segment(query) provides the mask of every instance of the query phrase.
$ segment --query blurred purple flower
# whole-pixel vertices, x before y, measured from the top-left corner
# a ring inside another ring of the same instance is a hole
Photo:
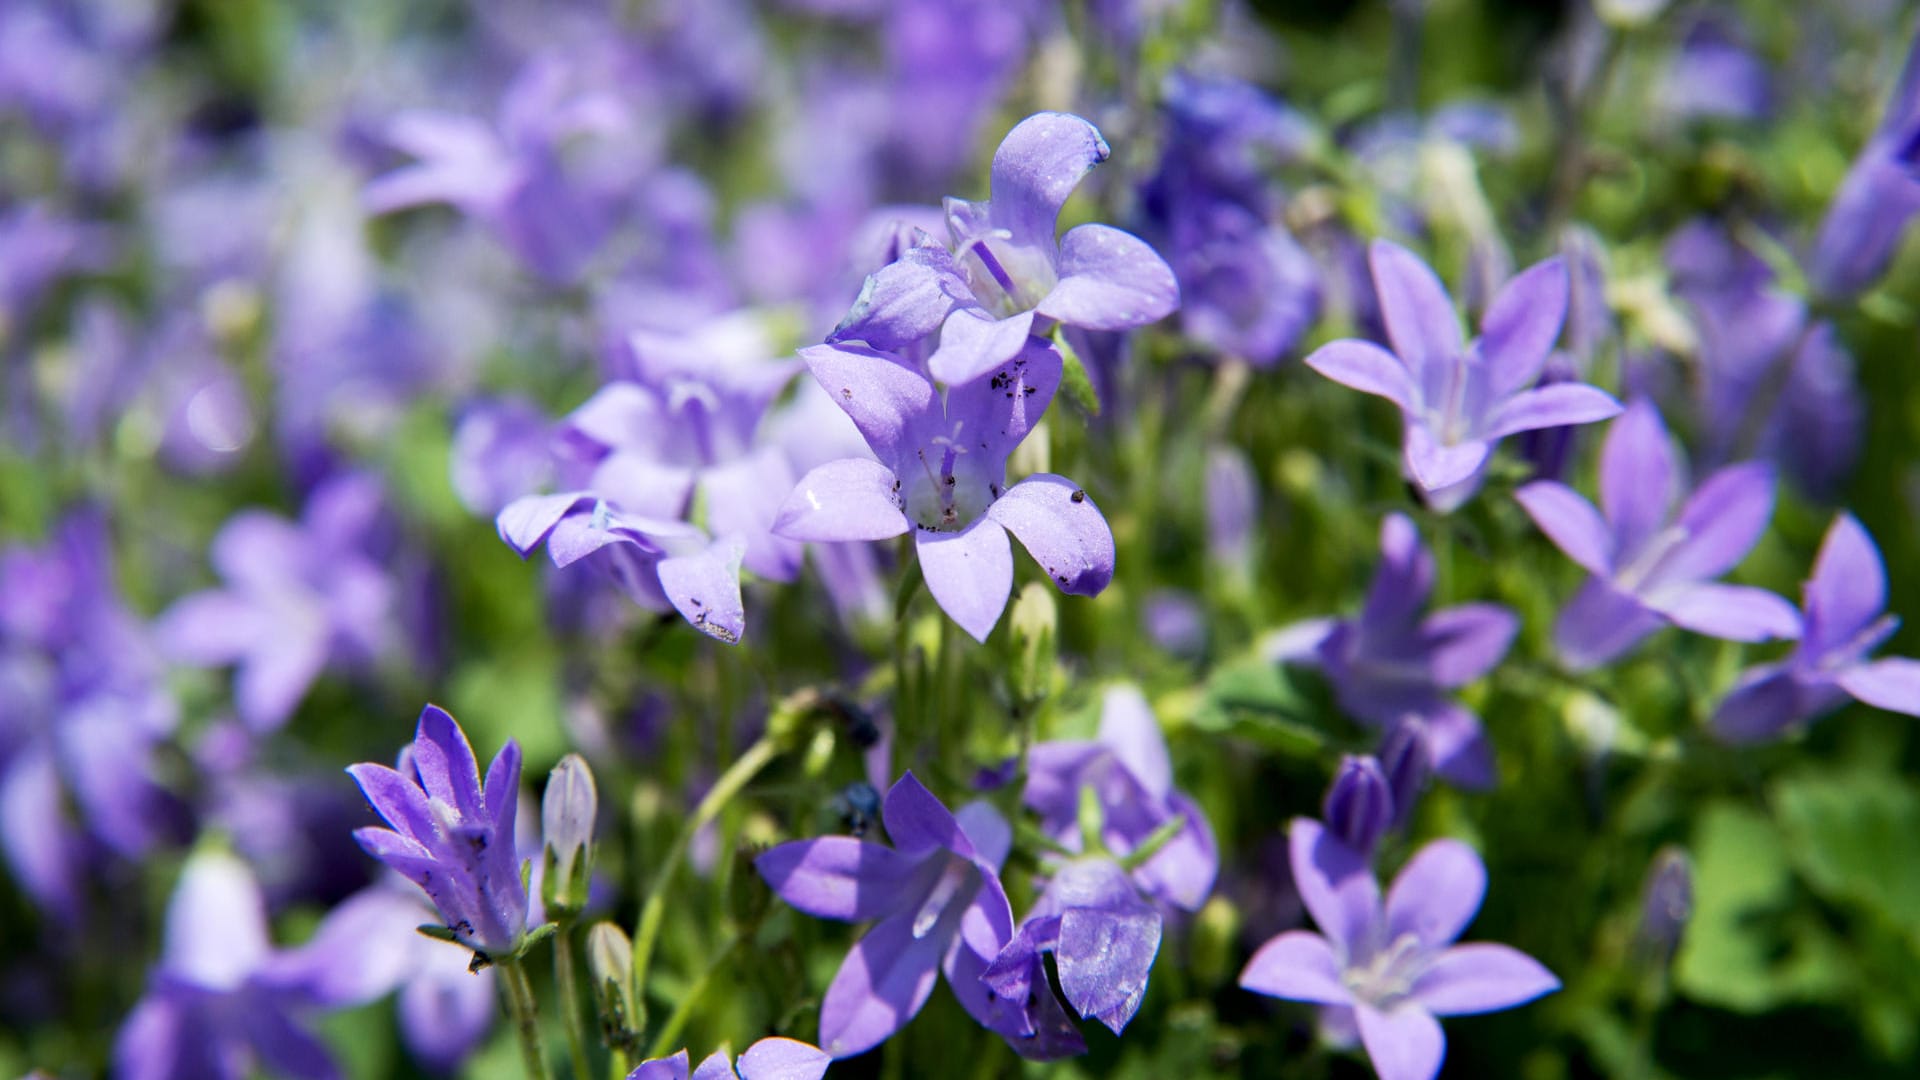
[[[1412,521],[1399,513],[1385,519],[1381,531],[1382,559],[1357,618],[1312,620],[1281,631],[1270,640],[1266,652],[1276,661],[1318,666],[1327,674],[1340,705],[1358,719],[1380,727],[1401,723],[1410,715],[1421,721],[1435,772],[1457,785],[1473,788],[1489,787],[1496,779],[1493,758],[1477,717],[1446,694],[1485,675],[1503,659],[1518,628],[1518,620],[1508,609],[1491,603],[1469,603],[1422,614],[1433,590],[1434,562]]]
[[[1296,886],[1321,932],[1287,931],[1263,945],[1241,973],[1240,986],[1257,993],[1349,1011],[1380,1080],[1432,1080],[1439,1072],[1446,1044],[1437,1017],[1477,1014],[1516,1007],[1560,988],[1559,980],[1535,960],[1510,946],[1492,943],[1454,943],[1481,906],[1486,884],[1486,871],[1478,855],[1457,840],[1436,840],[1427,845],[1398,873],[1383,906],[1377,882],[1363,859],[1330,836],[1318,822],[1298,818],[1290,828],[1291,863]]]
[[[470,512],[493,517],[516,499],[548,484],[554,467],[551,447],[555,425],[538,407],[521,397],[479,399],[468,404],[455,424],[451,454],[451,481],[456,495]]]
[[[1744,672],[1713,714],[1711,728],[1728,742],[1747,743],[1774,740],[1796,726],[1813,722],[1851,699],[1879,708],[1920,717],[1920,661],[1901,657],[1871,660],[1872,653],[1898,629],[1899,617],[1886,613],[1887,585],[1884,564],[1871,536],[1851,514],[1840,514],[1829,528],[1804,591],[1801,638],[1793,652],[1782,661],[1757,666]]]
[[[1600,486],[1604,514],[1566,485],[1542,479],[1519,488],[1514,495],[1542,531],[1574,561],[1593,575],[1562,611],[1555,630],[1556,649],[1571,668],[1583,670],[1611,663],[1668,622],[1707,636],[1747,642],[1799,636],[1800,620],[1792,605],[1767,590],[1714,582],[1742,560],[1766,528],[1773,506],[1773,470],[1761,463],[1736,464],[1713,473],[1681,504],[1683,467],[1656,407],[1638,398],[1612,426],[1602,450]]]
[[[521,877],[521,860],[514,841],[521,759],[518,744],[509,738],[489,766],[484,787],[470,743],[454,719],[438,706],[427,705],[421,713],[414,741],[399,770],[373,763],[356,764],[347,770],[390,829],[371,827],[356,830],[355,839],[371,855],[427,892],[458,942],[483,955],[506,957],[514,955],[527,929],[529,898]]]
[[[1716,13],[1697,18],[1685,33],[1653,100],[1665,114],[1684,120],[1719,119],[1751,121],[1765,118],[1773,109],[1771,78],[1766,63],[1747,43],[1739,25],[1723,14]]]
[[[1369,755],[1344,755],[1323,802],[1323,815],[1328,831],[1351,850],[1369,861],[1380,839],[1397,818],[1392,788],[1380,761]]]
[[[839,835],[785,843],[757,858],[755,866],[776,893],[797,909],[821,918],[874,923],[843,962],[823,1000],[819,1027],[823,1047],[835,1058],[853,1057],[878,1045],[910,1021],[926,1002],[942,969],[961,1003],[984,1025],[999,1029],[990,1010],[995,998],[978,977],[1013,936],[1011,912],[997,873],[1012,837],[1004,820],[985,803],[970,804],[956,817],[909,772],[888,790],[882,811],[892,848]]]
[[[1119,858],[1131,853],[1162,827],[1180,818],[1184,823],[1159,851],[1133,871],[1132,880],[1141,890],[1170,906],[1194,913],[1204,905],[1220,868],[1218,850],[1207,819],[1195,800],[1174,787],[1168,750],[1150,705],[1136,686],[1116,684],[1105,692],[1098,735],[1091,741],[1054,741],[1035,744],[1028,750],[1028,777],[1021,801],[1040,815],[1040,827],[1050,838],[1072,852],[1086,850],[1079,817],[1082,788],[1092,787],[1103,815],[1099,847]]]
[[[1038,113],[1017,125],[1000,145],[992,165],[992,200],[976,203],[950,197],[946,205],[954,252],[928,242],[870,277],[849,315],[827,340],[836,343],[860,341],[879,349],[901,352],[938,330],[939,346],[926,361],[933,377],[954,386],[972,381],[1017,358],[1030,335],[1045,335],[1056,323],[1093,330],[1122,330],[1150,324],[1175,310],[1179,289],[1166,263],[1141,239],[1106,225],[1086,224],[1056,237],[1056,217],[1081,178],[1111,152],[1091,123],[1066,113]]]
[[[371,550],[385,505],[380,483],[368,474],[350,473],[332,478],[311,494],[298,524],[261,509],[244,510],[231,517],[212,541],[210,559],[224,586],[191,595],[175,603],[160,619],[158,632],[171,659],[194,666],[236,666],[234,698],[241,719],[258,731],[273,730],[286,722],[319,674],[330,665],[368,665],[388,654],[396,639],[395,584]]]
[[[1864,292],[1885,272],[1914,214],[1920,211],[1920,173],[1916,173],[1915,151],[1920,148],[1920,36],[1908,43],[1906,61],[1879,125],[1838,188],[1817,233],[1808,262],[1808,277],[1822,296],[1841,300]]]
[[[1027,339],[1020,353],[971,382],[949,388],[944,402],[931,380],[898,357],[861,346],[823,345],[800,350],[813,376],[853,420],[879,460],[857,458],[828,463],[808,471],[782,507],[773,531],[803,541],[882,540],[913,530],[926,586],[940,606],[970,635],[983,642],[998,621],[1011,591],[1013,566],[1007,531],[1018,537],[1053,582],[1068,595],[1098,595],[1112,578],[1114,549],[1110,528],[1089,496],[1062,476],[1037,474],[1005,488],[1006,459],[1044,413],[1062,376],[1059,351],[1039,339]]]
[[[1369,255],[1393,353],[1364,340],[1346,339],[1323,346],[1306,359],[1307,364],[1338,383],[1393,401],[1405,416],[1404,470],[1432,506],[1444,512],[1459,507],[1477,488],[1495,445],[1504,437],[1523,431],[1603,420],[1620,412],[1620,405],[1606,393],[1580,382],[1534,387],[1561,327],[1567,304],[1568,278],[1561,258],[1547,259],[1510,280],[1493,299],[1481,323],[1482,337],[1464,342],[1460,323],[1445,290],[1431,270],[1412,253],[1387,241],[1375,240]]]
[[[13,333],[34,303],[54,284],[71,275],[103,271],[117,255],[115,240],[105,226],[66,217],[44,203],[20,204],[0,211],[0,326]]]

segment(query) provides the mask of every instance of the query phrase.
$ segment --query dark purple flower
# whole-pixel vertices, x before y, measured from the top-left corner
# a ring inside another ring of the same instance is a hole
[[[892,847],[835,835],[782,844],[756,859],[756,867],[776,893],[796,908],[816,917],[874,924],[849,953],[823,998],[819,1029],[823,1048],[837,1059],[864,1053],[897,1032],[924,1006],[942,969],[960,1002],[982,1023],[998,1029],[990,1011],[995,998],[977,977],[1013,936],[1011,912],[997,873],[1011,840],[1007,824],[985,803],[971,804],[956,817],[909,772],[888,790],[882,815]]]
[[[836,343],[859,341],[879,349],[899,352],[938,330],[939,346],[927,360],[934,378],[956,386],[983,377],[1020,356],[1030,335],[1046,335],[1055,324],[1105,331],[1130,329],[1159,320],[1178,306],[1178,288],[1171,270],[1147,244],[1130,234],[1102,224],[1081,225],[1057,237],[1057,216],[1081,178],[1111,152],[1091,123],[1066,113],[1039,113],[1019,123],[999,146],[992,165],[992,199],[977,203],[950,197],[946,209],[953,250],[928,243],[870,277],[852,311],[828,339]]]
[[[1103,813],[1099,847],[1116,857],[1124,857],[1146,842],[1156,831],[1178,819],[1184,819],[1177,833],[1131,874],[1138,888],[1174,907],[1196,912],[1205,904],[1219,869],[1218,849],[1204,813],[1187,794],[1175,789],[1167,747],[1150,705],[1136,686],[1118,684],[1106,691],[1096,740],[1042,742],[1028,750],[1028,778],[1022,802],[1040,815],[1042,831],[1072,852],[1088,849],[1080,830],[1081,789],[1091,787]]]
[[[689,1057],[685,1049],[669,1057],[644,1061],[630,1073],[627,1080],[821,1080],[833,1059],[821,1049],[797,1040],[780,1037],[769,1037],[758,1040],[739,1056],[737,1066],[729,1062],[726,1050],[715,1051],[689,1073]]]
[[[1392,788],[1380,761],[1371,756],[1345,755],[1323,802],[1323,815],[1329,832],[1357,854],[1370,859],[1379,840],[1396,819]]]
[[[1606,393],[1580,382],[1534,386],[1563,324],[1569,283],[1562,259],[1549,259],[1512,278],[1493,298],[1481,322],[1481,337],[1467,343],[1446,291],[1432,271],[1412,253],[1388,241],[1375,240],[1370,255],[1374,279],[1393,352],[1358,339],[1339,340],[1317,349],[1305,362],[1336,382],[1393,401],[1405,415],[1405,472],[1437,510],[1455,509],[1476,490],[1494,447],[1504,437],[1524,431],[1604,420],[1620,412],[1620,405]]]
[[[1734,464],[1711,475],[1682,503],[1683,469],[1656,407],[1640,398],[1612,425],[1602,451],[1600,486],[1604,514],[1572,489],[1553,481],[1535,481],[1517,490],[1516,498],[1551,541],[1592,576],[1562,612],[1555,629],[1556,646],[1564,662],[1578,671],[1611,663],[1668,622],[1707,636],[1747,642],[1798,636],[1801,623],[1792,605],[1769,591],[1713,581],[1742,560],[1766,528],[1773,505],[1773,470],[1760,463]]]
[[[1399,872],[1383,904],[1378,885],[1363,859],[1327,834],[1317,822],[1299,818],[1290,829],[1291,867],[1300,895],[1322,932],[1287,931],[1263,945],[1244,969],[1239,984],[1256,993],[1348,1010],[1380,1080],[1432,1080],[1439,1072],[1446,1045],[1437,1017],[1475,1014],[1512,1008],[1560,988],[1559,980],[1535,960],[1509,946],[1492,943],[1454,943],[1481,906],[1486,884],[1485,868],[1476,852],[1456,840],[1431,841]]]
[[[1885,613],[1887,586],[1884,564],[1872,538],[1851,514],[1840,514],[1829,528],[1803,594],[1801,639],[1785,660],[1745,671],[1712,717],[1711,726],[1725,740],[1744,743],[1770,740],[1835,710],[1850,698],[1878,708],[1920,717],[1920,661],[1899,657],[1871,660],[1872,653],[1900,626],[1898,617]]]
[[[1428,783],[1432,769],[1428,737],[1423,723],[1416,717],[1409,716],[1392,727],[1382,741],[1377,752],[1377,759],[1388,783],[1393,815],[1390,827],[1401,830],[1410,821],[1413,809]]]
[[[1913,215],[1920,210],[1920,173],[1916,172],[1914,154],[1920,135],[1920,35],[1907,45],[1907,59],[1879,126],[1836,191],[1818,232],[1808,262],[1808,276],[1821,295],[1843,299],[1865,291],[1884,273]]]
[[[898,357],[861,346],[821,345],[800,351],[815,379],[853,420],[879,460],[860,458],[831,462],[807,472],[781,509],[773,531],[803,541],[882,540],[912,531],[926,585],[936,601],[968,634],[983,642],[999,619],[1012,589],[1013,565],[1007,533],[1011,530],[1063,593],[1097,596],[1113,577],[1113,535],[1088,493],[1061,476],[1040,473],[1006,487],[1006,459],[1046,410],[1062,375],[1059,351],[1039,339],[1029,339],[1013,359],[971,382],[951,387],[943,400],[931,379]]]
[[[527,928],[529,900],[514,839],[521,762],[518,744],[508,739],[490,765],[483,788],[471,745],[451,715],[430,704],[422,711],[411,751],[400,770],[373,763],[357,764],[347,770],[390,828],[364,827],[354,834],[364,850],[427,892],[456,941],[483,955],[509,957],[518,951]]]
[[[188,858],[167,911],[164,952],[143,997],[124,1021],[114,1045],[114,1075],[137,1080],[242,1080],[264,1070],[304,1080],[325,1080],[341,1075],[324,1044],[301,1023],[302,1015],[330,1005],[293,971],[283,971],[269,937],[265,904],[248,866],[230,854],[204,850]]]
[[[234,701],[241,718],[257,730],[275,729],[290,717],[315,678],[331,664],[370,664],[388,653],[395,638],[395,585],[370,549],[383,512],[384,496],[377,479],[356,472],[331,479],[311,495],[298,524],[263,510],[244,510],[232,517],[214,538],[209,556],[224,586],[185,597],[162,615],[158,631],[172,659],[197,666],[235,665]]]
[[[1412,520],[1395,513],[1382,522],[1382,558],[1358,617],[1312,620],[1281,631],[1268,643],[1268,655],[1277,661],[1315,665],[1324,670],[1342,707],[1362,721],[1381,727],[1399,724],[1411,715],[1421,721],[1435,771],[1454,784],[1484,788],[1495,781],[1494,762],[1477,717],[1449,697],[1447,692],[1480,678],[1493,669],[1505,655],[1518,628],[1518,620],[1507,608],[1487,603],[1469,603],[1422,615],[1433,588],[1434,563]]]

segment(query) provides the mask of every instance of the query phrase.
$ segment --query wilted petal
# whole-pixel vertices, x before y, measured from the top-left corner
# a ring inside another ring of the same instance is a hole
[[[914,535],[926,587],[943,610],[974,639],[984,642],[1001,615],[1010,594],[1013,575],[1011,548],[1005,529],[995,521],[983,516],[958,534],[921,530]]]
[[[1364,941],[1381,914],[1378,886],[1365,859],[1328,834],[1318,822],[1302,818],[1293,820],[1289,832],[1290,867],[1303,904],[1328,939],[1338,948]]]
[[[1408,250],[1390,242],[1376,239],[1369,247],[1369,260],[1384,322],[1393,347],[1418,382],[1418,375],[1429,363],[1446,362],[1457,356],[1464,347],[1460,323],[1444,286],[1425,263]]]
[[[1069,326],[1098,331],[1122,331],[1155,322],[1172,312],[1179,304],[1179,288],[1171,269],[1148,244],[1127,232],[1101,224],[1084,224],[1069,231],[1061,240],[1057,285],[1039,303],[1036,314]]]
[[[1439,610],[1422,623],[1422,637],[1428,646],[1431,670],[1435,685],[1447,688],[1462,686],[1488,673],[1504,658],[1519,627],[1519,620],[1510,610],[1495,604],[1477,602]]]
[[[854,922],[880,918],[914,901],[910,890],[919,883],[916,874],[922,863],[884,846],[841,836],[829,836],[778,845],[755,860],[755,867],[775,893],[793,907],[817,917]]]
[[[1594,577],[1587,580],[1563,609],[1555,623],[1554,644],[1562,663],[1572,671],[1589,670],[1606,664],[1624,654],[1664,625],[1664,621],[1635,596],[1622,592],[1605,579]]]
[[[1560,988],[1560,981],[1538,961],[1516,949],[1495,943],[1474,943],[1447,948],[1415,982],[1410,995],[1434,1016],[1470,1015],[1501,1010],[1517,1006]]]
[[[1567,382],[1553,384],[1515,394],[1497,409],[1483,435],[1486,439],[1497,439],[1524,431],[1591,423],[1618,415],[1623,409],[1612,396],[1588,384]]]
[[[1030,244],[1053,241],[1058,213],[1082,178],[1110,155],[1110,148],[1093,124],[1077,116],[1056,112],[1040,112],[1021,121],[1004,138],[994,154],[990,172],[991,217],[994,224],[1011,232],[1016,243]]]
[[[1247,990],[1283,999],[1335,1005],[1350,1004],[1353,998],[1343,981],[1343,968],[1326,939],[1317,934],[1297,930],[1286,932],[1270,940],[1257,951],[1241,973],[1238,984]]]
[[[1920,717],[1920,661],[1895,657],[1859,665],[1842,672],[1837,679],[1839,685],[1857,700],[1877,708]]]
[[[1487,367],[1494,396],[1508,395],[1535,382],[1561,330],[1568,304],[1569,280],[1564,260],[1558,256],[1543,260],[1507,281],[1492,299],[1481,322],[1480,353]]]
[[[740,589],[739,574],[745,547],[744,541],[736,537],[718,539],[703,550],[693,554],[662,559],[657,569],[660,585],[674,607],[695,628],[724,643],[736,644],[744,633],[744,607]]]
[[[903,1027],[925,1005],[937,979],[941,959],[948,942],[939,934],[914,935],[916,912],[908,910],[879,922],[851,949],[824,996],[819,1025],[823,1049],[836,1058],[850,1057],[872,1049]]]
[[[1442,839],[1427,843],[1397,875],[1386,899],[1387,942],[1411,932],[1428,947],[1442,946],[1455,941],[1480,908],[1487,882],[1484,864],[1472,848],[1456,840]]]
[[[1579,566],[1598,576],[1609,576],[1612,570],[1613,536],[1607,523],[1587,500],[1565,485],[1548,479],[1525,484],[1514,492],[1515,498],[1536,524],[1557,547]]]
[[[780,535],[807,542],[887,539],[905,533],[910,526],[898,502],[900,481],[888,468],[867,459],[845,459],[818,466],[805,475],[779,510],[772,529]]]
[[[1014,359],[1027,346],[1035,314],[1029,310],[998,319],[979,307],[957,309],[943,324],[938,347],[928,359],[928,369],[935,379],[950,386],[956,386],[986,377],[994,369]]]
[[[1770,520],[1773,504],[1774,478],[1771,466],[1755,462],[1728,467],[1713,474],[1688,499],[1677,521],[1687,537],[1663,562],[1655,575],[1659,581],[1697,581],[1717,577],[1736,566],[1759,540]]]
[[[1416,1004],[1406,1003],[1384,1012],[1364,1003],[1356,1006],[1355,1015],[1362,1042],[1380,1080],[1432,1080],[1437,1076],[1445,1054],[1445,1037],[1440,1025],[1434,1017]]]
[[[1067,594],[1089,596],[1098,595],[1112,579],[1115,554],[1113,536],[1097,506],[1085,492],[1063,477],[1038,473],[1013,486],[987,508],[986,514],[1014,534],[1056,585]]]
[[[1778,595],[1759,588],[1708,582],[1679,585],[1659,590],[1645,598],[1647,606],[1665,616],[1678,626],[1693,632],[1725,640],[1747,642],[1794,638],[1799,635],[1801,622],[1799,610]]]
[[[1404,410],[1413,409],[1414,390],[1406,367],[1400,358],[1372,343],[1356,339],[1345,339],[1331,342],[1318,348],[1305,359],[1307,366],[1337,383],[1362,392],[1385,398]]]
[[[755,1042],[738,1059],[739,1080],[821,1080],[832,1058],[820,1048],[790,1038],[770,1037]]]
[[[1845,646],[1876,620],[1885,609],[1887,588],[1884,564],[1872,537],[1850,513],[1838,515],[1825,537],[1805,589],[1806,647],[1814,657],[1824,656]]]
[[[1610,425],[1602,450],[1599,481],[1601,503],[1614,535],[1613,551],[1624,553],[1632,552],[1666,526],[1680,487],[1680,476],[1671,439],[1656,407],[1642,397],[1633,401]],[[1609,570],[1588,565],[1587,569],[1604,576]]]

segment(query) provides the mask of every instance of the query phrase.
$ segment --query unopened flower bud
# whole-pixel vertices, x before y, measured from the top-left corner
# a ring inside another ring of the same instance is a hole
[[[1692,865],[1686,853],[1677,847],[1670,846],[1659,850],[1651,864],[1643,898],[1639,938],[1654,954],[1662,966],[1670,959],[1677,948],[1693,907]]]
[[[603,920],[592,926],[587,935],[586,961],[598,1014],[605,1040],[611,1047],[632,1049],[637,1037],[636,1027],[640,1023],[633,982],[633,961],[631,941],[623,930],[614,923]]]
[[[1380,746],[1378,757],[1381,769],[1387,780],[1393,807],[1392,827],[1398,830],[1405,827],[1432,771],[1431,754],[1424,724],[1416,718],[1406,717],[1390,731]]]
[[[1326,797],[1323,812],[1328,829],[1356,853],[1370,857],[1378,841],[1392,822],[1394,810],[1392,795],[1387,778],[1378,761],[1372,757],[1348,755],[1344,758]]]
[[[590,881],[593,833],[597,814],[597,795],[590,768],[578,754],[567,754],[551,772],[542,803],[542,821],[547,861],[542,894],[548,911],[555,916],[575,915],[586,906]]]

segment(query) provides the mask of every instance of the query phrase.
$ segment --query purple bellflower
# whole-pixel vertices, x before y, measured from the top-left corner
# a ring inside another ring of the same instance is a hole
[[[1738,563],[1759,539],[1772,513],[1774,479],[1771,468],[1761,462],[1733,465],[1713,473],[1681,504],[1683,467],[1655,406],[1640,398],[1612,425],[1602,449],[1600,484],[1603,513],[1566,485],[1542,479],[1519,488],[1515,498],[1556,546],[1592,575],[1562,612],[1555,628],[1556,648],[1567,665],[1579,671],[1611,663],[1668,622],[1713,637],[1748,642],[1799,636],[1800,619],[1791,604],[1769,591],[1712,581]]]
[[[820,345],[800,351],[815,379],[853,420],[879,460],[847,459],[818,466],[805,475],[781,509],[774,532],[801,541],[881,540],[913,531],[924,580],[935,601],[971,636],[983,642],[999,619],[1012,589],[1013,565],[1007,533],[1011,530],[1063,593],[1096,596],[1112,579],[1115,551],[1111,531],[1091,497],[1069,480],[1053,474],[1035,474],[1009,487],[1005,482],[1006,457],[1024,440],[1051,400],[1062,375],[1062,356],[1049,344],[1030,337],[1017,355],[972,382],[953,386],[943,400],[931,379],[898,357],[857,345]]]
[[[157,632],[174,660],[196,666],[235,665],[234,699],[241,719],[257,731],[273,730],[287,721],[319,673],[331,664],[371,664],[386,652],[395,635],[395,585],[368,548],[381,516],[384,496],[376,479],[358,473],[339,476],[313,491],[298,524],[263,510],[244,510],[229,519],[212,541],[210,559],[224,586],[185,597],[162,615]]]
[[[780,1037],[768,1037],[757,1041],[738,1057],[737,1065],[729,1062],[726,1050],[715,1051],[689,1072],[689,1056],[684,1049],[671,1056],[643,1062],[630,1073],[627,1080],[821,1080],[833,1058],[820,1049],[798,1040]]]
[[[1358,719],[1381,728],[1401,723],[1411,715],[1422,723],[1435,772],[1457,785],[1473,788],[1490,786],[1496,777],[1492,755],[1476,716],[1448,696],[1447,692],[1484,676],[1503,659],[1519,626],[1510,610],[1491,603],[1469,603],[1422,614],[1434,586],[1434,562],[1411,519],[1394,513],[1383,522],[1381,533],[1382,558],[1357,618],[1313,620],[1282,630],[1270,640],[1266,651],[1273,660],[1321,667],[1331,682],[1340,706]]]
[[[355,831],[355,839],[371,855],[423,889],[433,901],[454,940],[484,956],[514,956],[526,935],[530,903],[514,838],[521,762],[518,744],[508,739],[489,767],[484,788],[469,741],[451,715],[430,704],[421,713],[415,738],[399,770],[372,763],[357,764],[347,770],[390,828],[367,827]]]
[[[1843,299],[1864,292],[1885,272],[1913,216],[1920,211],[1920,175],[1913,156],[1920,150],[1920,34],[1910,44],[1903,69],[1880,124],[1838,188],[1817,234],[1808,264],[1808,276],[1821,295]]]
[[[1365,861],[1311,820],[1297,819],[1289,832],[1292,874],[1303,901],[1322,932],[1288,931],[1263,944],[1240,975],[1241,987],[1268,996],[1314,1003],[1339,1011],[1329,1026],[1342,1027],[1350,1017],[1381,1080],[1433,1080],[1444,1060],[1445,1037],[1436,1017],[1483,1013],[1515,1007],[1560,988],[1558,979],[1535,960],[1510,946],[1492,943],[1454,944],[1481,905],[1487,880],[1480,857],[1458,840],[1431,841],[1399,872],[1382,905],[1379,887]]]
[[[124,1021],[114,1045],[114,1075],[132,1080],[242,1080],[264,1070],[302,1080],[330,1080],[341,1075],[323,1042],[301,1024],[302,1015],[330,1005],[302,979],[304,964],[287,964],[270,942],[265,901],[248,866],[232,854],[204,850],[188,858],[167,910],[164,951],[144,996]]]
[[[1101,224],[1084,224],[1056,237],[1057,215],[1083,176],[1110,155],[1110,148],[1091,123],[1068,113],[1038,113],[1017,124],[997,149],[991,169],[991,198],[985,202],[946,200],[952,251],[928,242],[870,277],[852,311],[827,340],[836,343],[860,341],[879,349],[898,351],[938,330],[939,346],[927,360],[933,377],[954,386],[983,377],[1021,356],[1030,335],[1046,335],[1056,324],[1102,331],[1127,330],[1157,321],[1178,307],[1178,287],[1171,269],[1147,244],[1129,233]]]
[[[1307,364],[1334,381],[1393,402],[1405,416],[1404,469],[1429,503],[1442,512],[1456,508],[1475,492],[1495,446],[1504,437],[1525,431],[1605,420],[1621,411],[1619,403],[1599,389],[1575,381],[1535,387],[1562,324],[1568,301],[1568,277],[1561,258],[1548,259],[1512,278],[1494,295],[1481,322],[1481,337],[1464,342],[1460,321],[1441,282],[1416,255],[1390,242],[1375,240],[1369,253],[1372,273],[1392,352],[1364,340],[1346,339],[1324,345],[1307,358]]]
[[[1379,760],[1370,755],[1345,755],[1342,760],[1323,802],[1323,814],[1327,829],[1347,847],[1364,858],[1370,859],[1380,839],[1398,818],[1391,783]]]
[[[1920,717],[1920,661],[1899,657],[1871,660],[1872,653],[1898,629],[1899,617],[1886,613],[1887,583],[1883,560],[1871,536],[1851,514],[1840,514],[1830,526],[1803,592],[1801,640],[1786,659],[1750,669],[1740,677],[1711,720],[1712,729],[1729,742],[1749,743],[1775,739],[1797,725],[1813,722],[1851,699],[1882,709]]]
[[[909,772],[894,784],[885,797],[881,813],[892,847],[838,835],[781,844],[758,858],[755,866],[774,891],[795,908],[820,918],[874,924],[849,953],[823,998],[819,1028],[823,1048],[836,1059],[865,1053],[901,1029],[926,1004],[941,970],[964,1007],[986,1026],[994,1027],[994,996],[978,978],[1013,935],[1011,911],[997,873],[1012,838],[1007,824],[986,803],[974,803],[955,816]]]
[[[494,516],[521,495],[540,489],[549,481],[553,466],[550,448],[554,425],[534,403],[518,398],[472,400],[461,412],[454,431],[451,452],[451,480],[456,496],[471,513]]]
[[[1163,932],[1163,916],[1142,897],[1125,869],[1114,859],[1099,854],[1066,859],[1053,867],[1049,883],[1008,944],[982,976],[995,993],[1009,1002],[1026,1003],[1037,995],[1052,996],[1040,953],[1053,952],[1066,1001],[1084,1018],[1095,1018],[1119,1035],[1141,1005]],[[1083,1042],[1072,1053],[1085,1052]]]

